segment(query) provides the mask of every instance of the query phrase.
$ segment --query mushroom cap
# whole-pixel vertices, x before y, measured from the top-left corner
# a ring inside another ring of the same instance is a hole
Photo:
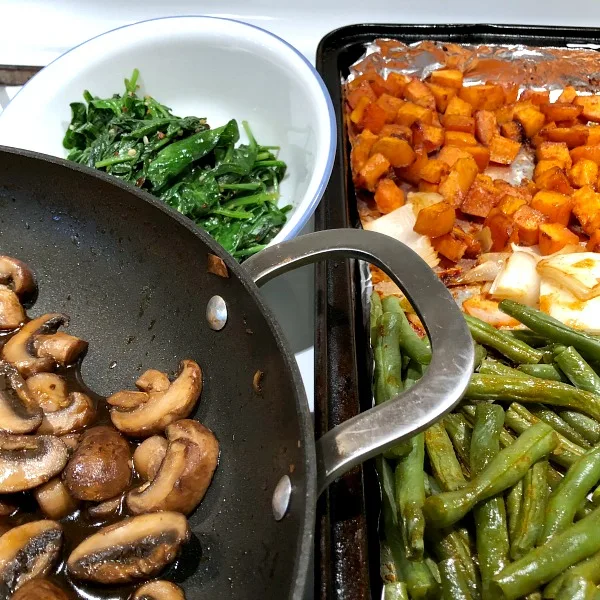
[[[39,433],[44,434],[62,435],[78,431],[84,428],[94,420],[96,413],[94,403],[90,397],[81,392],[73,392],[68,395],[70,403],[67,407],[58,411],[45,413],[41,424],[38,430]]]
[[[202,500],[210,484],[218,462],[219,448],[217,439],[209,429],[196,421],[187,419],[178,421],[168,426],[166,431],[169,444],[166,454],[155,477],[150,484],[143,485],[127,493],[127,504],[132,513],[137,514],[159,510],[173,510],[188,514],[193,511]]]
[[[155,435],[144,440],[135,450],[133,456],[133,462],[136,472],[146,481],[150,481],[154,479],[166,454],[168,446],[167,440],[163,436]]]
[[[185,600],[185,596],[183,590],[178,586],[170,581],[162,580],[156,580],[145,584],[138,588],[134,593],[131,600]]]
[[[2,255],[0,258],[0,283],[6,284],[10,284],[15,293],[21,298],[33,295],[36,289],[36,284],[34,276],[32,272],[26,264],[19,260],[8,256]]]
[[[27,581],[48,574],[57,562],[61,548],[63,535],[62,528],[56,521],[42,520],[27,523],[11,529],[0,537],[0,585],[13,592]]]
[[[59,477],[56,477],[35,489],[33,493],[42,511],[46,517],[57,520],[62,519],[76,510],[78,503],[70,494],[68,490]]]
[[[0,494],[17,492],[31,489],[49,480],[62,471],[68,459],[68,450],[65,444],[58,438],[54,436],[40,435],[33,436],[0,434]]]
[[[37,429],[42,421],[43,413],[29,393],[25,383],[16,370],[6,362],[0,360],[0,431],[18,434],[29,433]]]
[[[19,300],[18,295],[9,288],[0,284],[0,330],[8,330],[15,329],[22,325],[26,319],[25,311]]]
[[[70,595],[53,582],[47,579],[37,578],[24,583],[11,597],[10,600],[70,600]]]
[[[157,512],[128,518],[116,524],[105,527],[86,539],[74,549],[67,561],[67,569],[71,577],[82,580],[108,584],[124,583],[155,576],[167,565],[175,560],[183,544],[189,537],[189,528],[186,518],[182,514],[173,512]]]
[[[116,428],[129,435],[136,437],[146,437],[164,431],[165,427],[175,421],[187,417],[193,409],[201,393],[202,387],[202,371],[196,362],[189,360],[183,360],[180,365],[180,372],[178,376],[164,392],[150,394],[146,402],[131,410],[124,410],[118,406],[114,406],[111,410],[111,419]],[[111,397],[106,401],[111,404]]]

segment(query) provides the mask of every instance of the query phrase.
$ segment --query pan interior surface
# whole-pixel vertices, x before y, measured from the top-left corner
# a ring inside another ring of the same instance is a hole
[[[30,153],[0,148],[0,254],[12,255],[28,263],[38,278],[39,295],[29,313],[33,317],[52,311],[65,313],[72,318],[67,331],[90,342],[82,367],[83,380],[94,391],[105,396],[121,389],[133,389],[136,377],[149,367],[175,373],[180,359],[195,359],[203,369],[204,389],[194,415],[217,435],[221,450],[219,465],[206,497],[189,519],[193,536],[179,562],[163,575],[183,586],[188,600],[215,599],[290,598],[306,574],[314,520],[315,479],[311,424],[297,367],[254,287],[238,278],[244,272],[217,245],[183,217],[178,217],[145,194],[83,168]],[[289,511],[281,522],[274,520],[271,504],[274,489],[283,474],[291,477],[293,490]],[[206,305],[215,294],[224,298],[229,314],[224,330],[212,331],[206,319]],[[207,272],[207,254],[221,254],[229,267],[229,279]],[[253,377],[258,370],[263,371],[260,394],[253,389]]]

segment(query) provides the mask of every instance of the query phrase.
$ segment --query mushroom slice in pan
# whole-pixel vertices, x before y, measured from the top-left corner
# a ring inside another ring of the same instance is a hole
[[[71,577],[75,579],[107,584],[127,583],[140,579],[153,577],[169,564],[175,560],[183,544],[189,537],[189,528],[186,518],[182,514],[173,512],[159,512],[128,518],[116,524],[105,527],[86,539],[74,549],[67,561],[67,569]]]
[[[12,592],[28,581],[48,574],[57,562],[61,548],[63,536],[62,528],[57,522],[49,520],[42,520],[27,523],[11,529],[0,537],[0,584]]]
[[[26,319],[25,311],[15,292],[3,285],[0,285],[0,330],[9,330],[18,328]]]
[[[122,508],[124,497],[124,493],[114,498],[109,499],[88,508],[88,512],[91,517],[97,519],[104,519],[118,514]]]
[[[13,367],[4,361],[0,361],[0,431],[18,434],[29,433],[37,429],[42,421],[43,413],[32,397],[23,379]]]
[[[203,498],[209,486],[218,462],[219,446],[215,436],[210,430],[194,420],[179,420],[168,426],[166,432],[169,444],[166,454],[158,472],[152,482],[133,490],[127,494],[127,504],[132,513],[136,514],[161,510],[173,510],[187,514],[193,511]]]
[[[164,392],[170,387],[171,383],[167,375],[160,371],[153,369],[149,369],[142,374],[135,383],[136,387],[143,392]]]
[[[133,593],[132,600],[185,600],[185,595],[182,589],[172,582],[164,580],[157,580],[144,584]]]
[[[57,332],[52,334],[44,334],[36,336],[33,343],[34,350],[37,356],[41,358],[51,357],[57,363],[62,366],[73,364],[87,349],[88,343],[81,339],[63,332]]]
[[[44,515],[49,518],[59,520],[72,513],[77,509],[78,501],[73,498],[64,484],[61,479],[57,477],[40,486],[33,491],[34,495]]]
[[[53,412],[63,409],[69,405],[67,386],[64,378],[54,373],[39,373],[28,378],[26,384],[29,391],[34,400],[42,409],[44,413]]]
[[[138,406],[129,410],[123,408],[115,400],[115,396],[119,399],[119,394],[108,398],[107,402],[114,406],[111,410],[111,419],[116,428],[129,435],[136,437],[146,437],[163,431],[168,424],[186,417],[191,413],[200,395],[202,387],[202,372],[197,363],[191,360],[183,360],[180,365],[180,373],[167,389],[161,392],[142,393],[146,395],[139,398],[144,401]]]
[[[68,450],[65,444],[57,437],[43,435],[35,436],[0,434],[0,494],[17,492],[31,489],[49,480],[62,471],[68,459]]]
[[[33,295],[36,289],[35,279],[32,272],[26,264],[14,258],[6,256],[0,256],[0,283],[10,285],[19,298],[22,298]]]
[[[167,452],[168,444],[167,440],[163,436],[155,435],[145,440],[135,450],[133,456],[133,462],[136,472],[146,481],[152,481],[156,475]]]
[[[70,600],[71,596],[56,584],[47,579],[41,578],[36,578],[25,583],[11,596],[10,600]]]

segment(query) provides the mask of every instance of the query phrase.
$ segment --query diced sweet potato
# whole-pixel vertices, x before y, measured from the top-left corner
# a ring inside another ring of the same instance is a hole
[[[419,210],[417,217],[416,222],[413,228],[415,232],[434,238],[451,232],[455,222],[456,214],[455,208],[446,202],[440,202]]]
[[[388,94],[384,93],[377,99],[376,104],[380,106],[384,110],[386,114],[386,119],[387,123],[393,123],[396,117],[397,113],[400,108],[404,103],[404,101]]]
[[[579,238],[566,227],[558,223],[544,223],[539,226],[539,247],[542,255],[548,255],[557,252],[566,246],[579,243]]]
[[[578,106],[571,103],[563,102],[556,102],[554,103],[547,103],[540,105],[540,110],[546,117],[547,121],[556,121],[560,122],[575,119],[580,115],[583,110],[581,106]]]
[[[419,120],[420,121],[427,124],[432,124],[433,115],[432,111],[428,109],[411,102],[405,102],[398,110],[395,121],[398,124],[410,127],[415,122]]]
[[[352,91],[367,82],[377,97],[386,91],[385,88],[385,82],[381,76],[375,70],[371,70],[357,77],[351,82],[348,85],[348,89]]]
[[[434,184],[438,184],[444,176],[448,174],[450,170],[449,165],[439,159],[431,159],[422,167],[420,174],[421,178],[427,182]]]
[[[458,131],[452,131],[446,130],[445,135],[444,146],[458,146],[460,147],[477,145],[477,141],[473,135],[471,134]]]
[[[378,209],[381,213],[386,214],[404,205],[405,201],[404,193],[390,178],[383,178],[385,179],[380,179],[376,189],[374,198]]]
[[[490,229],[492,240],[491,251],[502,251],[506,247],[513,232],[513,220],[497,208],[493,208],[488,215],[483,224]]]
[[[452,230],[452,234],[454,238],[466,244],[467,247],[464,254],[465,258],[477,258],[481,253],[482,249],[481,244],[473,235],[466,232],[458,226],[455,226]]]
[[[463,146],[464,150],[469,153],[473,157],[477,164],[480,172],[484,172],[489,163],[490,159],[490,150],[484,146],[478,145],[474,146]]]
[[[564,103],[572,103],[577,96],[577,92],[575,88],[571,86],[566,86],[561,94],[557,100],[557,102]]]
[[[439,192],[450,205],[456,208],[460,206],[479,171],[476,162],[470,154],[467,158],[459,158],[452,167],[450,172],[440,184],[439,188]]]
[[[563,162],[563,168],[568,169],[572,166],[572,157],[567,146],[564,142],[561,143],[544,141],[536,149],[536,157],[538,161],[545,160],[558,160]]]
[[[531,246],[538,243],[539,233],[539,226],[547,221],[547,217],[538,211],[524,204],[514,213],[513,218],[515,228],[518,236],[519,244],[527,246]]]
[[[570,148],[585,145],[587,142],[589,135],[590,128],[582,125],[577,125],[572,127],[558,127],[548,130],[544,135],[550,142],[561,142],[566,144]]]
[[[581,225],[584,232],[588,235],[592,235],[595,231],[600,230],[600,194],[595,192],[590,186],[585,186],[575,191],[573,195],[573,213]]]
[[[403,180],[416,186],[418,186],[421,178],[420,173],[422,168],[428,161],[427,153],[421,150],[416,153],[416,160],[408,167],[402,168],[397,171],[397,175]]]
[[[439,191],[439,185],[437,184],[428,182],[424,180],[420,180],[418,186],[418,191],[421,192],[434,193],[438,193]]]
[[[586,250],[593,252],[600,252],[600,230],[596,230],[590,237],[586,245]]]
[[[463,82],[463,74],[461,71],[454,69],[441,69],[431,73],[430,79],[431,83],[456,89],[461,89]]]
[[[572,167],[569,171],[569,179],[572,185],[576,187],[590,186],[595,187],[598,179],[598,171],[599,173],[598,165],[594,162],[588,159],[579,159]]]
[[[445,114],[443,120],[443,126],[449,131],[457,131],[471,134],[475,134],[475,119],[471,117],[463,116],[465,115]]]
[[[391,165],[387,158],[378,152],[377,154],[372,154],[364,165],[360,170],[359,175],[359,182],[363,184],[369,191],[375,191],[378,180],[389,171]]]
[[[522,126],[526,137],[531,138],[539,132],[545,123],[546,119],[543,113],[535,106],[531,104],[525,104],[517,103],[515,106],[514,115],[514,119],[518,121]]]
[[[469,215],[480,217],[487,217],[491,210],[499,201],[501,194],[494,184],[491,178],[486,175],[478,174],[475,179],[460,207],[462,212]]]
[[[367,161],[370,155],[372,146],[379,137],[368,130],[365,130],[355,137],[351,152],[351,165],[353,173],[358,173]]]
[[[443,86],[432,83],[427,83],[428,86],[435,99],[436,108],[439,112],[444,113],[446,109],[451,98],[455,96],[458,91],[454,88]]]
[[[563,160],[555,159],[543,159],[538,161],[535,167],[534,174],[534,180],[538,178],[543,172],[548,170],[554,167],[558,167],[560,169],[565,169],[565,164]]]
[[[391,137],[380,137],[374,144],[371,150],[371,154],[382,154],[388,160],[392,167],[396,168],[407,167],[415,161],[415,153],[409,143],[405,140],[389,136]]]
[[[499,210],[508,216],[514,215],[522,206],[526,205],[526,200],[518,195],[509,193],[503,196],[497,206]]]
[[[540,91],[540,90],[527,89],[523,91],[519,101],[527,101],[534,105],[539,106],[545,104],[549,102],[549,91],[547,90]]]
[[[568,224],[573,206],[573,201],[572,197],[556,192],[545,190],[540,190],[533,198],[531,202],[531,207],[537,210],[547,216],[550,222],[554,222],[566,226]]]
[[[387,124],[382,127],[379,133],[380,136],[397,137],[397,138],[406,140],[407,142],[412,143],[412,133],[411,128],[403,125],[393,124]]]
[[[409,76],[391,71],[388,75],[384,83],[387,93],[398,98],[401,97],[404,89],[411,79]]]
[[[452,262],[457,262],[461,260],[467,249],[467,244],[463,241],[457,239],[450,233],[449,233],[432,240],[432,244],[437,252]]]
[[[350,120],[356,125],[362,128],[362,124],[366,107],[372,103],[367,96],[362,96],[358,102],[356,106],[352,111],[350,115]]]
[[[413,134],[413,143],[415,150],[423,149],[425,152],[430,153],[440,148],[444,142],[444,130],[441,128],[425,124],[419,121],[418,121],[411,126]]]
[[[459,97],[470,104],[476,109],[483,110],[495,110],[501,107],[505,101],[505,94],[503,88],[495,84],[481,84],[462,88],[459,92]]]
[[[403,95],[405,99],[418,105],[433,111],[436,110],[436,105],[435,98],[429,87],[424,83],[418,79],[414,79],[403,89]]]
[[[479,141],[486,146],[489,146],[494,136],[498,134],[498,129],[496,116],[493,112],[486,110],[480,110],[475,113],[476,136]]]
[[[362,123],[364,128],[368,129],[374,133],[379,133],[383,126],[386,124],[387,118],[386,112],[379,106],[375,103],[371,103],[365,109]]]
[[[467,102],[455,95],[449,102],[446,110],[444,115],[459,115],[471,117],[473,110],[473,106]]]
[[[503,89],[505,94],[505,104],[513,104],[516,102],[519,95],[519,85],[515,83],[505,82],[500,82],[496,85],[500,85]]]
[[[518,122],[514,121],[508,121],[510,122],[503,123],[500,127],[500,131],[502,136],[513,141],[520,143],[523,141],[523,131],[521,126]]]
[[[458,159],[462,158],[466,158],[470,156],[469,152],[464,149],[457,146],[444,146],[436,157],[440,160],[444,162],[451,167],[453,166]]]
[[[573,162],[577,162],[579,160],[584,158],[591,160],[600,166],[600,145],[588,145],[584,146],[581,146],[571,149],[570,156]]]
[[[501,124],[512,122],[514,115],[514,104],[508,104],[494,111],[498,125],[503,125]]]
[[[521,147],[520,143],[510,140],[499,135],[495,135],[492,140],[489,147],[490,151],[490,161],[495,163],[507,165],[511,164],[515,159]]]
[[[581,116],[589,121],[596,122],[600,122],[600,95],[593,95],[591,96],[579,96],[574,99],[573,104],[577,106],[582,106],[583,110],[582,111]]]
[[[588,136],[587,140],[586,145],[592,146],[596,145],[600,145],[600,126],[588,126]]]
[[[352,110],[356,108],[361,98],[365,97],[371,102],[375,102],[377,98],[373,90],[370,85],[367,81],[363,81],[362,83],[347,93],[346,99]]]
[[[573,193],[573,189],[570,184],[565,173],[561,168],[555,166],[542,172],[535,178],[535,182],[539,189],[555,191],[564,194],[569,195]]]

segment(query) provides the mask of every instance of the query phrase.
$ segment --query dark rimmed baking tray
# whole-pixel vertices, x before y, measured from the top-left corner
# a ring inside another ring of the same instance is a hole
[[[331,95],[336,113],[338,136],[337,154],[328,187],[316,213],[315,229],[358,227],[359,221],[349,166],[349,146],[345,130],[341,82],[348,75],[350,66],[362,56],[366,44],[378,38],[393,38],[408,43],[426,40],[476,44],[523,44],[533,46],[556,46],[600,44],[600,29],[565,27],[474,24],[438,25],[391,25],[366,24],[347,26],[333,31],[322,39],[317,50],[316,65]],[[315,423],[317,437],[371,405],[371,371],[368,358],[368,334],[363,321],[357,265],[353,263],[319,263],[315,270],[316,292]],[[315,600],[366,600],[380,596],[377,526],[379,507],[378,485],[372,465],[367,463],[339,480],[319,500],[315,546]]]

